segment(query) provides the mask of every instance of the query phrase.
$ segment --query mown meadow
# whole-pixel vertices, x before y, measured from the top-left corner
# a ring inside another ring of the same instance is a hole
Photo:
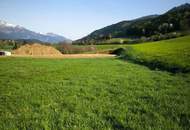
[[[121,57],[122,59],[150,67],[152,69],[157,69],[166,70],[174,73],[179,72],[190,72],[190,36],[183,36],[185,37],[176,38],[168,40],[164,40],[155,42],[151,42],[135,44],[123,44],[103,45],[95,45],[93,46],[97,49],[96,50],[91,52],[92,53],[115,53]]]
[[[186,130],[190,129],[190,86],[190,73],[171,73],[166,71],[152,70],[147,67],[132,63],[127,61],[114,58],[88,59],[47,59],[6,57],[0,59],[0,130],[77,130],[81,129],[92,130],[117,129],[140,130],[144,129],[167,130]]]
[[[157,68],[170,71],[173,72],[190,72],[190,36],[187,36],[183,37],[174,39],[161,41],[149,43],[139,44],[128,46],[127,45],[126,50],[123,57],[126,59],[131,60],[137,63],[143,64],[152,68]]]

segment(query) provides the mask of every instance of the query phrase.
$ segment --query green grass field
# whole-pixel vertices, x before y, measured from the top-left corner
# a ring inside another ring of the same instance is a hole
[[[89,51],[84,51],[81,53],[88,53],[86,54],[93,53],[91,54],[100,53],[109,53],[109,51],[112,51],[119,48],[124,48],[128,46],[127,44],[112,44],[108,45],[72,45],[75,47],[81,49],[79,48],[92,47],[96,49],[92,51],[93,50]]]
[[[151,70],[146,67],[113,58],[93,59],[43,59],[21,58],[8,58],[0,58],[0,130],[77,130],[81,129],[92,130],[117,129],[140,130],[144,129],[155,130],[186,130],[190,129],[190,86],[190,74],[173,74],[168,72]]]
[[[169,40],[155,42],[149,43],[139,44],[128,46],[127,47],[126,55],[127,59],[130,59],[137,62],[144,63],[147,65],[151,65],[156,67],[165,69],[171,71],[180,71],[185,72],[190,71],[190,36],[185,36],[187,37],[183,37]]]
[[[121,44],[125,42],[131,41],[131,39],[127,38],[113,38],[108,40],[102,41],[102,42],[106,44],[110,44],[119,43]]]

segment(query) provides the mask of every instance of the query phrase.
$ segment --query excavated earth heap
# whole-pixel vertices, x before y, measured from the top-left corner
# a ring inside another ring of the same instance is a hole
[[[54,48],[50,46],[43,45],[36,43],[33,44],[27,44],[23,46],[22,46],[19,48],[13,51],[13,54],[18,55],[23,55],[24,57],[24,55],[28,56],[26,55],[33,56],[60,56],[63,54]]]

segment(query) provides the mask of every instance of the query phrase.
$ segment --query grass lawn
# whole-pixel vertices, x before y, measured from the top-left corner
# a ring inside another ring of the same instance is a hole
[[[129,45],[122,48],[126,48],[126,52],[122,52],[122,57],[128,60],[131,60],[137,63],[143,64],[152,68],[158,68],[163,70],[167,70],[171,72],[190,72],[190,36],[185,36],[187,37],[183,37],[169,40],[160,41],[156,42],[142,43],[144,44]]]
[[[88,130],[119,129],[134,129],[177,130],[190,129],[190,86],[190,74],[173,74],[168,72],[151,70],[145,67],[113,58],[93,59],[43,59],[21,58],[13,58],[0,58],[0,129],[3,130],[52,130],[60,130],[64,129],[69,130],[75,130],[84,129]]]
[[[109,51],[112,51],[119,48],[125,48],[129,45],[125,44],[112,44],[108,45],[72,45],[75,47],[80,49],[81,48],[88,47],[92,47],[96,49],[92,51],[93,50],[89,51],[85,51],[81,53],[84,53],[88,54],[91,53],[89,54],[93,53],[91,54],[98,53],[109,53]]]

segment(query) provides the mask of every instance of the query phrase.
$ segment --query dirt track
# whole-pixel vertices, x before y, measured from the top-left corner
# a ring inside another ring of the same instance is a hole
[[[115,57],[115,55],[107,54],[66,54],[62,55],[58,55],[60,56],[55,55],[54,57],[54,55],[50,55],[38,56],[22,55],[13,55],[10,57],[24,57],[39,58],[100,58],[111,57]]]

